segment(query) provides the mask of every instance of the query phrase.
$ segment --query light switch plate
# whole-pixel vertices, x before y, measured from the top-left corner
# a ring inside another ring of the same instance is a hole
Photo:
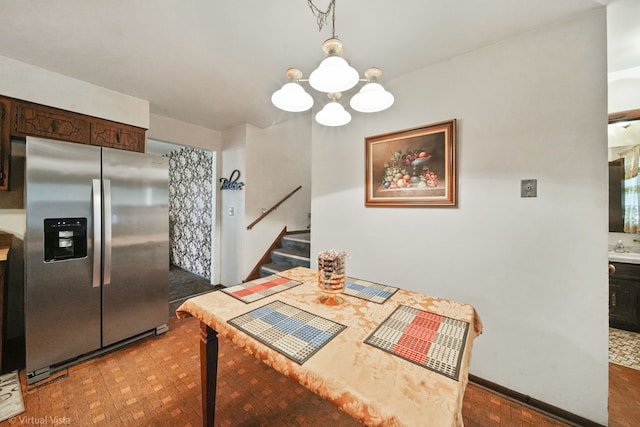
[[[537,179],[524,179],[526,180],[521,180],[521,197],[537,197]]]

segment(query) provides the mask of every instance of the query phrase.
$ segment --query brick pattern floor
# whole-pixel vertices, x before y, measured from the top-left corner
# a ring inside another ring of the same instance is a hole
[[[71,367],[46,380],[28,387],[21,371],[26,411],[14,420],[4,421],[0,426],[43,424],[43,417],[50,424],[80,426],[201,426],[199,352],[199,324],[195,318],[180,320],[171,318],[169,332],[161,336],[148,338],[106,355]],[[228,341],[220,338],[218,396],[216,409],[217,425],[225,427],[250,426],[355,426],[359,424],[347,415],[290,379],[281,375]],[[463,414],[465,426],[562,426],[566,425],[529,408],[490,392],[481,387],[469,384],[464,399]],[[626,371],[640,372],[612,365],[612,369],[620,369],[619,377],[626,378],[617,395],[612,395],[611,411],[618,411],[621,417],[612,416],[611,426],[631,426],[640,416],[635,412],[636,418],[624,418],[629,406],[640,408],[638,396],[626,392],[625,385],[638,384],[640,377],[626,377]]]
[[[640,333],[627,331],[613,328],[609,328],[609,362],[639,370],[640,370]]]

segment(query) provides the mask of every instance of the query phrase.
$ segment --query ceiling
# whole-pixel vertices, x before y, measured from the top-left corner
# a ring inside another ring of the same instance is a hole
[[[151,112],[220,131],[244,123],[264,128],[294,116],[276,109],[270,102],[271,94],[286,82],[285,70],[290,67],[300,68],[307,77],[323,58],[321,43],[332,35],[330,25],[320,31],[306,0],[135,0],[56,0],[0,0],[0,55],[5,56],[150,101]],[[400,0],[337,0],[335,32],[345,45],[345,56],[360,73],[370,66],[377,66],[383,69],[382,83],[404,74],[541,26],[613,2],[609,0]],[[629,66],[623,60],[609,57],[609,68]],[[320,9],[326,9],[330,0],[313,0]],[[316,97],[316,103],[324,103],[326,98]]]

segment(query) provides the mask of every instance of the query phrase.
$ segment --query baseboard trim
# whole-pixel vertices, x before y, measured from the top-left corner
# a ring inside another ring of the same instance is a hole
[[[500,385],[473,375],[469,373],[469,381],[475,385],[483,388],[524,405],[528,406],[557,420],[576,427],[604,427],[602,425],[572,413],[557,407],[533,398]]]

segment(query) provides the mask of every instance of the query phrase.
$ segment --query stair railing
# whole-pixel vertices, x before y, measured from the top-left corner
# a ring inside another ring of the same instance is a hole
[[[263,213],[255,220],[247,226],[247,230],[251,230],[254,226],[267,216],[284,202],[288,199],[295,193],[303,187],[301,185],[292,191],[272,207]]]

